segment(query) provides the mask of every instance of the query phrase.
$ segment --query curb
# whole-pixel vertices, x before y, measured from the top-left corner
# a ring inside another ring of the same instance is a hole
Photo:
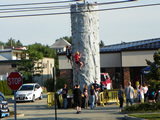
[[[129,116],[126,114],[125,113],[124,119],[127,120],[148,120],[146,119],[138,118]]]
[[[25,115],[23,114],[18,114],[15,116],[22,117]],[[15,115],[10,115],[10,117],[14,116]]]

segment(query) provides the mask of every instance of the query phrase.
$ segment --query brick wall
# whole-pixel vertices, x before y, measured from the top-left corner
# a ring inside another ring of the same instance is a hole
[[[66,78],[67,82],[67,88],[69,89],[73,87],[73,83],[72,70],[70,68],[69,70],[65,69],[66,70],[60,70],[60,77]]]
[[[128,83],[130,80],[130,68],[129,67],[125,67],[123,68],[124,80],[124,89],[127,85],[128,87]]]

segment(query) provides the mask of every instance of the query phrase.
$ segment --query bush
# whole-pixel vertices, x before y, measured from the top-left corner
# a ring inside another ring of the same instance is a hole
[[[0,91],[5,95],[12,95],[13,93],[13,91],[9,88],[7,84],[7,80],[2,80],[4,81],[0,81]]]
[[[128,106],[127,108],[127,105],[124,109],[124,111],[131,112],[137,112],[150,111],[160,111],[160,103],[152,103],[152,105],[151,105],[148,103],[143,103],[141,104],[136,104],[132,106]]]
[[[53,79],[47,79],[44,83],[44,87],[48,88],[47,89],[47,92],[53,92],[54,90],[54,86]]]
[[[47,79],[44,83],[44,87],[48,88],[47,89],[47,92],[53,92],[54,90],[54,86],[53,79]],[[67,83],[67,82],[65,78],[60,77],[60,79],[59,77],[56,81],[56,88],[57,90],[63,88],[65,83],[66,85]]]
[[[57,90],[63,88],[65,83],[66,85],[67,83],[67,82],[65,78],[61,77],[57,79],[56,88]]]

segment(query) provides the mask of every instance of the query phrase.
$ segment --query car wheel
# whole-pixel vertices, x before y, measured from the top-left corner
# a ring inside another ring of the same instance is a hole
[[[43,97],[42,92],[39,98],[39,100],[42,100]]]
[[[35,95],[33,95],[32,102],[35,102]]]

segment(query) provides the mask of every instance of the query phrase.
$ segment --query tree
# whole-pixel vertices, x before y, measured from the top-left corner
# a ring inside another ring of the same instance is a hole
[[[15,40],[16,39],[11,38],[7,40],[9,41],[4,45],[10,47],[12,46],[15,46],[16,45]]]
[[[1,40],[0,42],[0,46],[4,45],[4,44]]]
[[[105,46],[103,41],[101,40],[99,44],[101,49],[103,47]]]
[[[11,38],[7,40],[9,41],[6,43],[5,42],[5,46],[10,47],[14,46],[19,47],[24,45],[19,41],[21,40],[16,41],[15,39]]]
[[[72,44],[72,37],[70,36],[71,37],[66,36],[65,37],[61,37],[64,39],[71,44]],[[61,39],[61,38],[57,39],[55,40],[57,41]]]
[[[16,43],[17,48],[18,47],[23,46],[23,45],[20,41],[19,39]]]
[[[36,64],[39,64],[39,60],[43,58],[44,57],[48,57],[52,58],[56,56],[55,53],[56,52],[48,47],[50,46],[45,46],[38,43],[34,43],[36,44],[30,45],[28,46],[28,50],[24,51],[24,54],[28,55],[29,59],[23,58],[22,57],[22,62],[18,63],[16,64],[18,64],[17,71],[24,75],[25,76],[24,79],[24,81],[28,82],[32,82],[33,77],[36,76],[41,75],[37,73],[40,72],[42,72],[43,68],[38,66],[39,67],[35,67]]]
[[[160,50],[157,51],[159,52],[155,52],[153,56],[154,62],[152,62],[148,60],[146,60],[147,64],[150,65],[150,72],[145,76],[148,78],[148,82],[153,89],[156,90],[160,87]]]

